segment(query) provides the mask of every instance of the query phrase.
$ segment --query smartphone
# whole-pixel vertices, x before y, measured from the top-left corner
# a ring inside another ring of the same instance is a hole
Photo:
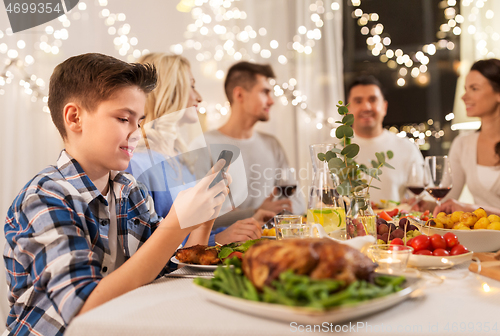
[[[231,162],[231,160],[233,156],[233,152],[229,150],[222,150],[217,160],[217,162],[222,159],[226,160],[225,161],[225,164],[223,168],[217,173],[217,175],[210,185],[209,188],[211,188],[218,183],[223,180],[223,173],[225,173]]]

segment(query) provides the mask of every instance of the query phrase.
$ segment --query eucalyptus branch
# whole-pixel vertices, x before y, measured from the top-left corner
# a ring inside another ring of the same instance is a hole
[[[339,105],[337,105],[339,115],[343,116],[341,121],[335,122],[341,124],[336,130],[335,134],[337,139],[341,140],[342,149],[336,148],[326,153],[318,153],[318,159],[327,162],[331,173],[336,173],[339,179],[340,183],[337,187],[337,192],[342,195],[349,196],[356,191],[366,188],[369,190],[374,178],[380,181],[379,176],[383,172],[379,169],[384,166],[394,169],[391,165],[386,162],[386,155],[389,160],[393,157],[392,151],[375,153],[376,161],[372,159],[372,168],[368,169],[364,164],[357,165],[355,158],[359,152],[359,145],[350,142],[354,134],[352,127],[354,120],[354,116],[348,112],[347,105],[343,105],[343,101],[339,101]],[[366,180],[361,178],[361,172],[371,177],[369,184]]]

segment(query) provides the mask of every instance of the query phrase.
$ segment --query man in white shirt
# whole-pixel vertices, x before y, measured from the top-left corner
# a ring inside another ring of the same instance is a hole
[[[374,179],[371,184],[381,189],[370,188],[370,194],[372,202],[379,203],[383,200],[400,201],[403,197],[411,166],[416,164],[423,165],[424,161],[421,153],[415,144],[411,143],[407,138],[401,138],[383,128],[383,121],[387,111],[388,103],[384,96],[381,84],[374,76],[363,76],[356,79],[348,88],[347,95],[348,109],[355,116],[353,125],[354,135],[352,142],[358,144],[360,148],[356,161],[371,168],[371,161],[375,160],[375,152],[384,152],[391,150],[394,154],[394,158],[388,161],[395,169],[382,168],[381,182]]]
[[[302,194],[289,198],[277,199],[273,194],[275,179],[289,166],[283,149],[279,142],[274,136],[253,130],[258,121],[265,122],[269,120],[270,109],[274,102],[272,96],[272,87],[268,80],[274,77],[274,73],[270,65],[264,65],[246,62],[240,62],[233,65],[228,71],[224,86],[226,95],[231,106],[231,112],[228,122],[217,130],[210,131],[204,134],[206,144],[211,150],[220,152],[221,144],[231,145],[239,148],[243,160],[248,190],[248,196],[237,208],[216,221],[216,226],[229,223],[235,220],[249,217],[258,209],[263,209],[278,213],[284,209],[299,213],[305,212],[305,200]],[[240,182],[245,180],[234,175],[232,190],[237,190]],[[191,147],[199,147],[201,138],[192,142]]]

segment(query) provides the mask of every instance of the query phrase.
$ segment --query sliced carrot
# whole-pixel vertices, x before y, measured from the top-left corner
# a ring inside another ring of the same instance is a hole
[[[382,211],[377,215],[381,218],[387,221],[392,221],[392,217],[388,215],[386,211]]]

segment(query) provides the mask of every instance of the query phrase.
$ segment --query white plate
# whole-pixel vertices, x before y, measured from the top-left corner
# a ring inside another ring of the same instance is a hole
[[[268,239],[276,239],[276,236],[266,236],[262,235],[261,238]]]
[[[438,234],[443,235],[450,231],[455,234],[461,244],[471,251],[478,252],[494,252],[500,249],[500,230],[475,229],[471,230],[459,230],[436,228],[432,228],[428,226],[424,226],[418,221],[412,220],[413,224],[415,224],[423,234],[429,235]]]
[[[183,263],[178,260],[174,255],[170,260],[172,262],[178,265],[186,266],[202,270],[214,271],[217,267],[219,265],[207,265],[191,264]]]
[[[420,255],[412,254],[409,259],[408,266],[419,268],[434,269],[443,269],[450,268],[454,266],[471,260],[473,252],[469,252],[464,254],[452,256],[438,256]]]
[[[333,308],[323,312],[301,307],[291,307],[283,305],[252,301],[231,296],[194,284],[195,288],[204,298],[217,304],[238,311],[269,319],[307,324],[320,324],[324,322],[338,323],[342,321],[351,320],[361,316],[380,311],[393,306],[409,297],[412,292],[419,288],[422,282],[417,278],[407,278],[406,287],[400,291],[381,298],[374,299],[351,306]]]

